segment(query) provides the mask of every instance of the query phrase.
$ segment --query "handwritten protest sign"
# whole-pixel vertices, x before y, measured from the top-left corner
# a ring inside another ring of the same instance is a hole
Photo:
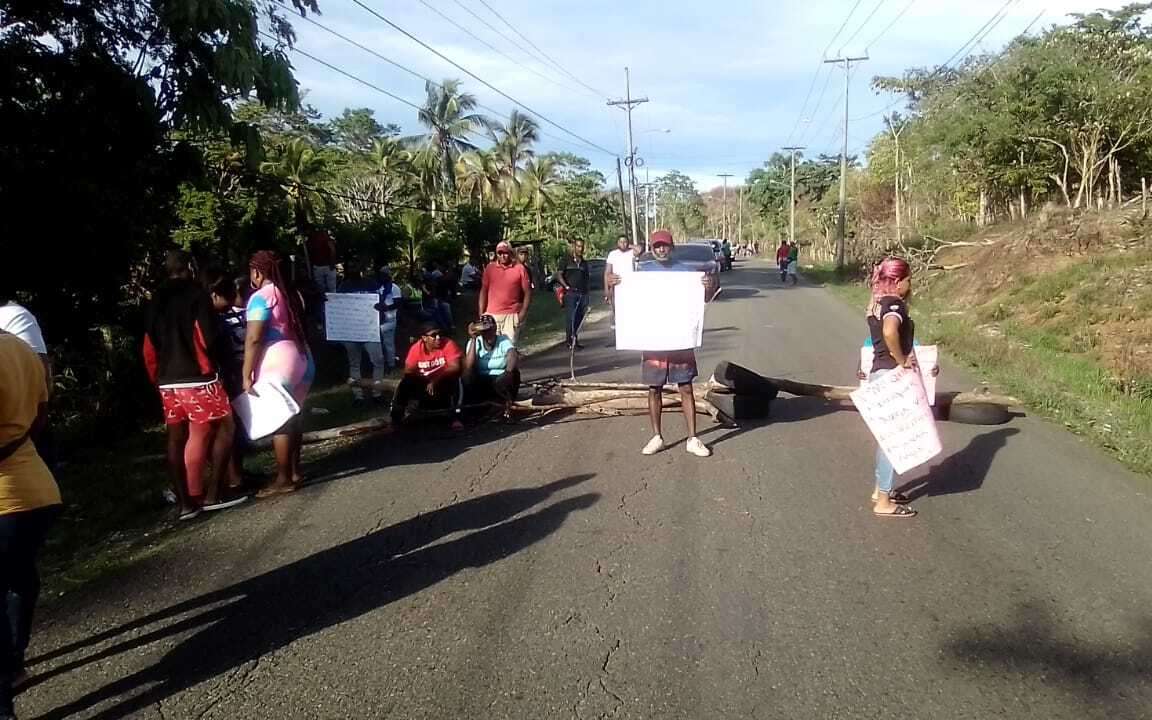
[[[616,330],[616,347],[620,350],[647,351],[668,351],[698,348],[702,344],[705,304],[701,272],[640,272],[630,274],[615,288]]]
[[[850,394],[857,409],[897,473],[902,474],[929,461],[940,453],[942,448],[931,408],[928,403],[922,380],[915,371],[898,368],[870,381]]]
[[[375,307],[380,301],[379,295],[364,293],[357,294],[339,293],[328,293],[325,308],[326,339],[330,341],[353,342],[380,342],[379,313]]]
[[[933,368],[937,367],[939,362],[938,346],[928,345],[924,346],[916,346],[914,352],[924,385],[929,405],[934,407],[936,396],[936,389],[937,379],[932,372]],[[860,347],[860,367],[866,377],[871,372],[874,361],[874,348],[871,344]],[[866,379],[860,382],[864,385]]]

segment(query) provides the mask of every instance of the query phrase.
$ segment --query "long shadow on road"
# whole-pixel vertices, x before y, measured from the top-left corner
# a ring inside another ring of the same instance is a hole
[[[911,481],[896,489],[913,500],[925,496],[940,496],[975,491],[982,487],[997,453],[1005,447],[1009,438],[1021,432],[1014,428],[1005,428],[976,436],[965,446],[931,469],[927,476]]]
[[[159,623],[166,625],[39,673],[36,682],[132,651],[165,638],[192,632],[171,650],[148,667],[44,714],[42,718],[64,718],[115,700],[94,715],[100,718],[122,718],[305,637],[382,607],[434,585],[464,569],[482,567],[506,558],[554,533],[572,512],[589,508],[600,498],[596,492],[561,500],[529,514],[517,516],[562,491],[591,479],[589,474],[565,478],[540,487],[505,490],[425,513],[223,589],[182,603],[34,659],[33,663],[47,662]],[[473,531],[457,539],[430,546],[450,534]],[[193,616],[169,622],[190,612]]]

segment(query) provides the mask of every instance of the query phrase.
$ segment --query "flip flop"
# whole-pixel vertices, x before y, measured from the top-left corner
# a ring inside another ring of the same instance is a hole
[[[905,505],[912,502],[911,498],[908,497],[902,493],[898,492],[893,492],[888,496],[891,502],[898,505]],[[874,503],[878,501],[878,496],[874,495],[870,498]]]
[[[208,512],[216,511],[231,508],[239,505],[245,503],[250,500],[250,496],[246,495],[242,495],[232,499],[219,501],[211,504],[206,504],[202,507],[203,511]]]
[[[908,519],[914,517],[918,514],[916,510],[906,505],[898,505],[890,512],[879,512],[873,511],[874,517]]]
[[[265,499],[279,495],[294,493],[297,489],[296,485],[279,486],[271,485],[262,489],[256,493],[256,497],[260,499]]]

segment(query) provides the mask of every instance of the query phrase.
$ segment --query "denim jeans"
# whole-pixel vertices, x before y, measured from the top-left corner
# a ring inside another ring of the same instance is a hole
[[[397,366],[396,341],[397,324],[394,321],[380,326],[381,343],[383,354],[385,368],[390,371]]]
[[[891,493],[894,483],[895,472],[889,460],[881,448],[877,447],[875,455],[875,483],[881,493]],[[873,381],[881,377],[892,370],[883,369],[870,373],[869,377],[869,381]]]
[[[580,328],[587,310],[587,294],[569,290],[564,295],[564,305],[566,313],[566,339],[569,344],[577,341]]]
[[[40,589],[40,578],[36,564],[38,555],[50,528],[61,510],[61,506],[57,505],[32,510],[0,515],[0,611],[4,616],[0,625],[0,714],[12,714],[12,698],[9,683],[14,676],[24,669],[25,654],[29,643],[33,616]]]

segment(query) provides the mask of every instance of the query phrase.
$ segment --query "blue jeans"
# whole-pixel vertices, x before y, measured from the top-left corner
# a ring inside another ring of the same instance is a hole
[[[394,322],[381,325],[380,330],[384,364],[387,370],[391,370],[395,368],[397,363],[396,346],[396,338],[397,324]]]
[[[891,493],[893,488],[895,473],[894,469],[882,449],[877,446],[875,457],[875,483],[881,493]],[[891,370],[883,369],[870,373],[869,380],[872,381],[881,377]]]
[[[566,341],[571,344],[577,341],[580,328],[587,310],[587,294],[570,290],[564,294],[564,306],[566,313]]]

